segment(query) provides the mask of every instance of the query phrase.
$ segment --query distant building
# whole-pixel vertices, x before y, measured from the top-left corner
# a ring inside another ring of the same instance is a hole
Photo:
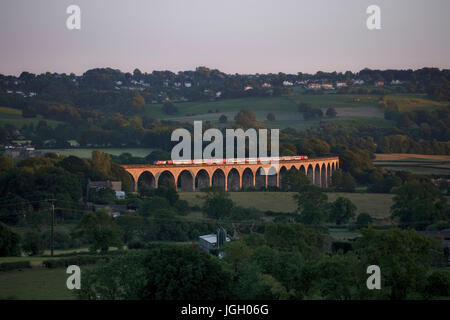
[[[325,83],[327,84],[323,84],[322,83],[321,88],[328,90],[330,90],[334,89],[333,85],[331,84]]]
[[[293,86],[293,83],[289,81],[283,81],[283,86]]]
[[[353,84],[356,85],[363,85],[364,84],[364,80],[356,79],[357,80],[353,80]]]
[[[125,192],[123,191],[115,191],[116,197],[118,200],[122,200],[126,198]]]
[[[345,82],[336,82],[336,87],[339,88],[343,87],[347,87],[347,83]]]
[[[271,86],[271,84],[265,82],[265,83],[262,84],[262,87],[265,88],[270,88]]]
[[[376,81],[375,84],[375,86],[384,86],[384,82],[382,81]]]
[[[212,234],[204,235],[199,237],[199,248],[202,250],[209,252],[212,250],[220,248],[225,242],[229,242],[230,240],[226,235],[226,230],[222,228],[219,228],[216,234]]]
[[[254,88],[251,86],[246,86],[244,89],[244,91],[252,90]]]
[[[399,85],[403,83],[399,80],[392,80],[391,83],[391,85]]]
[[[122,191],[122,182],[120,181],[109,181],[111,180],[103,181],[91,181],[89,180],[87,185],[86,196],[89,200],[89,191],[90,189],[94,189],[97,191],[101,189],[109,188],[117,192],[120,191]],[[116,192],[116,197],[117,195],[117,193]]]
[[[42,155],[42,152],[38,151],[37,152],[33,146],[10,145],[9,145],[5,146],[5,150],[4,155],[9,157],[12,159],[23,159],[35,157],[38,157]]]
[[[121,181],[113,181],[107,180],[105,181],[89,181],[88,183],[88,187],[89,189],[93,188],[98,190],[99,189],[106,188],[110,188],[114,190],[115,191],[121,191]]]
[[[319,89],[321,88],[321,84],[317,83],[310,83],[308,86],[309,89]]]

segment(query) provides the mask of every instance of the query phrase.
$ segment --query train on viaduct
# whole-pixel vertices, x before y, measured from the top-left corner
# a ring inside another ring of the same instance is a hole
[[[213,186],[222,188],[227,191],[237,191],[251,187],[261,188],[262,187],[282,187],[282,179],[284,174],[293,167],[303,172],[315,186],[326,187],[330,184],[332,175],[339,167],[339,157],[322,157],[320,158],[299,159],[291,160],[280,160],[275,164],[264,164],[259,162],[253,163],[224,163],[206,164],[202,163],[180,164],[151,164],[121,165],[130,174],[133,179],[133,191],[137,191],[140,184],[143,183],[151,187],[156,188],[166,179],[175,185],[178,191],[188,192],[191,191],[196,191]]]

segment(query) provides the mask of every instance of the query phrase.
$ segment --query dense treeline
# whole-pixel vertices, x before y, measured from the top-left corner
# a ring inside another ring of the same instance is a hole
[[[172,300],[223,299],[266,300],[321,299],[346,300],[353,299],[434,299],[450,295],[450,275],[447,270],[440,268],[443,258],[441,246],[432,239],[420,236],[414,231],[394,229],[378,232],[370,228],[362,231],[362,236],[348,253],[329,253],[327,241],[323,234],[295,223],[270,223],[261,234],[253,233],[223,246],[223,260],[186,246],[165,245],[143,251],[131,251],[87,272],[83,278],[78,297],[82,299],[167,299]],[[366,285],[368,265],[377,264],[382,269],[381,290],[368,290]]]
[[[432,98],[449,101],[449,88],[450,74],[449,70],[440,70],[436,68],[426,68],[415,70],[376,70],[364,69],[356,73],[318,72],[313,75],[300,72],[296,74],[260,74],[254,75],[226,74],[218,70],[199,66],[195,71],[187,71],[175,73],[168,71],[154,71],[150,73],[143,73],[136,68],[133,73],[123,72],[109,68],[89,70],[80,76],[63,74],[49,73],[37,75],[25,71],[18,77],[0,75],[1,105],[9,102],[5,92],[9,91],[34,92],[38,98],[47,101],[63,101],[77,108],[108,108],[114,112],[132,113],[140,111],[143,102],[151,103],[153,101],[163,102],[167,97],[171,100],[178,100],[182,98],[190,100],[207,100],[218,97],[225,98],[245,97],[251,95],[278,95],[287,89],[283,87],[283,82],[324,81],[332,82],[359,79],[369,83],[377,81],[387,81],[398,80],[406,83],[407,91],[415,93],[428,93]],[[249,85],[253,90],[243,90]]]
[[[91,69],[81,76],[48,73],[39,75],[24,72],[18,77],[0,75],[0,106],[22,109],[24,117],[35,117],[39,115],[49,119],[67,122],[76,129],[77,135],[69,138],[88,143],[96,143],[86,138],[92,133],[102,134],[106,144],[120,145],[124,137],[129,137],[125,143],[133,145],[141,143],[132,132],[143,128],[148,129],[152,119],[148,116],[143,116],[141,120],[134,116],[141,116],[145,105],[154,102],[164,103],[163,111],[170,115],[177,110],[172,101],[203,100],[243,97],[251,95],[268,95],[267,90],[276,95],[288,90],[282,85],[285,80],[291,83],[298,81],[347,81],[358,78],[367,82],[382,80],[388,81],[395,80],[407,81],[406,87],[408,92],[421,93],[428,93],[434,98],[441,100],[450,99],[447,95],[450,77],[448,70],[426,68],[414,71],[410,70],[390,70],[382,71],[365,69],[355,74],[350,72],[342,73],[329,73],[319,72],[314,75],[303,74],[289,75],[283,73],[263,75],[228,75],[216,70],[201,67],[193,71],[182,72],[175,74],[167,71],[144,74],[137,70],[132,74],[110,69]],[[320,117],[322,112],[318,109],[299,104],[306,118]],[[114,131],[115,139],[108,139],[110,133],[108,129]],[[270,89],[262,89],[263,84],[270,84]],[[249,86],[254,89],[244,91]],[[406,118],[401,123],[409,123]],[[83,131],[85,139],[80,139]],[[432,135],[439,141],[438,136]],[[126,134],[119,134],[125,130]]]
[[[73,156],[63,157],[50,154],[44,157],[30,158],[20,161],[15,165],[9,157],[0,156],[0,192],[2,196],[0,200],[0,221],[12,224],[30,224],[38,227],[47,222],[51,203],[49,199],[55,199],[55,206],[62,209],[56,209],[56,220],[77,219],[81,216],[80,210],[85,208],[83,200],[86,196],[86,187],[89,180],[121,180],[123,190],[130,192],[132,188],[132,182],[131,178],[122,167],[110,161],[109,155],[93,150],[92,159],[81,159]]]

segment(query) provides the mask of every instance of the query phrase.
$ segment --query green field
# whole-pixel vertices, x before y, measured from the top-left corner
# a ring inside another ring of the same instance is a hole
[[[4,272],[0,272],[0,299],[9,299],[32,300],[38,299],[41,300],[68,300],[77,299],[73,292],[66,287],[66,283],[68,275],[65,268],[48,269],[41,267],[35,267],[30,269],[17,270]],[[83,271],[93,267],[91,266],[81,266],[81,276],[83,275]]]
[[[297,110],[297,103],[302,102],[307,102],[325,111],[329,107],[335,108],[337,112],[337,118],[333,119],[322,118],[326,121],[352,121],[358,124],[370,124],[382,127],[393,125],[391,121],[384,120],[384,111],[378,107],[379,95],[338,94],[331,92],[323,94],[305,94],[295,87],[290,95],[275,97],[253,97],[221,100],[215,101],[181,102],[176,104],[178,111],[176,115],[167,115],[162,110],[162,104],[147,104],[143,113],[155,119],[166,119],[191,122],[197,120],[210,121],[220,127],[219,118],[222,114],[226,115],[230,124],[234,123],[234,117],[241,109],[251,109],[255,114],[257,119],[264,126],[272,128],[281,128],[292,127],[301,130],[318,126],[320,120],[304,120],[302,116]],[[439,102],[431,100],[424,95],[416,94],[394,94],[385,96],[385,100],[396,102],[402,112],[427,109],[434,109],[449,105],[449,102]],[[23,118],[21,110],[0,107],[0,125],[9,123],[19,127],[31,123],[37,124],[41,120],[46,120],[49,125],[55,126],[64,122],[43,119],[39,116],[35,118]],[[266,121],[266,117],[269,112],[274,112],[276,119],[273,123]]]
[[[81,158],[91,158],[92,150],[98,150],[102,152],[117,156],[123,153],[129,153],[136,157],[145,157],[151,153],[155,149],[147,148],[75,148],[71,149],[40,149],[37,151],[55,153],[59,155],[68,156],[72,155]]]
[[[10,108],[4,107],[0,107],[0,126],[7,124],[13,125],[17,128],[21,128],[25,124],[29,125],[31,122],[34,126],[38,124],[40,120],[46,120],[47,124],[53,127],[57,126],[59,124],[63,124],[63,122],[59,121],[52,120],[46,119],[41,116],[37,116],[36,118],[22,118],[22,111],[17,109]]]
[[[230,192],[230,197],[236,204],[247,208],[254,207],[262,211],[288,212],[292,212],[296,210],[297,206],[293,196],[296,193],[290,192]],[[329,201],[333,201],[340,196],[348,198],[357,206],[358,212],[364,212],[369,213],[374,219],[387,219],[390,215],[390,208],[392,204],[393,195],[388,194],[354,193],[327,193]],[[190,205],[197,205],[201,206],[203,202],[203,194],[200,192],[180,192],[180,198],[189,202]]]
[[[400,112],[405,112],[417,110],[426,110],[435,109],[449,105],[449,102],[444,102],[434,101],[428,98],[424,95],[395,95],[391,96],[386,96],[386,100],[395,102],[398,105]]]
[[[262,122],[263,126],[281,128],[292,127],[298,129],[304,129],[315,127],[319,124],[320,120],[304,120],[302,116],[297,110],[297,103],[302,102],[308,102],[325,112],[328,107],[334,107],[339,115],[334,119],[323,118],[327,121],[352,121],[362,125],[369,124],[382,127],[390,126],[394,123],[384,119],[384,111],[378,107],[379,95],[364,95],[327,93],[322,95],[304,94],[298,94],[294,91],[291,95],[276,97],[253,97],[204,102],[185,102],[177,103],[178,113],[174,115],[168,115],[163,112],[161,104],[153,104],[147,105],[144,113],[155,119],[166,119],[191,122],[197,120],[210,121],[220,127],[219,118],[222,114],[226,115],[229,123],[233,124],[235,115],[242,109],[250,109],[255,113],[257,120]],[[384,99],[395,101],[401,111],[408,111],[424,109],[433,109],[447,105],[449,102],[438,102],[430,100],[424,95],[414,95],[387,95]],[[269,112],[274,112],[276,119],[273,123],[266,121],[266,117]]]

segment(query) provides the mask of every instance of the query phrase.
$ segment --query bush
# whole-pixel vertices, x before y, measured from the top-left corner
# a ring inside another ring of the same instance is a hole
[[[189,212],[189,205],[187,201],[185,200],[178,200],[175,204],[174,206],[177,211],[178,214],[184,216],[186,216]]]
[[[0,256],[20,256],[21,252],[20,241],[20,236],[12,231],[8,226],[1,222],[0,223]]]
[[[40,234],[36,232],[27,232],[24,237],[22,248],[24,252],[31,256],[41,254],[44,252],[45,244]]]
[[[274,113],[270,112],[272,113],[267,114],[267,120],[270,121],[275,121],[276,118],[275,117]]]
[[[178,110],[175,105],[171,102],[169,101],[165,101],[163,105],[162,111],[167,114],[170,115],[176,114],[178,111]]]
[[[342,250],[344,254],[345,253],[353,249],[351,243],[342,241],[336,241],[332,242],[332,252],[336,253],[337,252],[340,250]]]
[[[143,249],[145,247],[145,243],[142,241],[138,239],[132,239],[128,244],[128,249]]]
[[[74,239],[71,238],[69,233],[60,231],[55,231],[54,234],[54,249],[62,250],[75,248],[79,247],[83,244],[78,240]],[[43,241],[45,242],[45,246],[49,248],[51,244],[51,231],[47,230],[47,231],[43,232],[42,237]]]
[[[442,270],[437,270],[432,273],[427,279],[428,283],[426,290],[427,293],[432,296],[437,296],[448,297],[450,294],[450,272],[447,270],[440,269]]]
[[[17,262],[8,262],[0,263],[0,272],[3,271],[7,271],[26,268],[31,268],[31,266],[30,261],[19,261]]]
[[[357,217],[355,224],[356,228],[360,229],[363,228],[367,228],[373,221],[372,217],[367,213],[360,213]]]

